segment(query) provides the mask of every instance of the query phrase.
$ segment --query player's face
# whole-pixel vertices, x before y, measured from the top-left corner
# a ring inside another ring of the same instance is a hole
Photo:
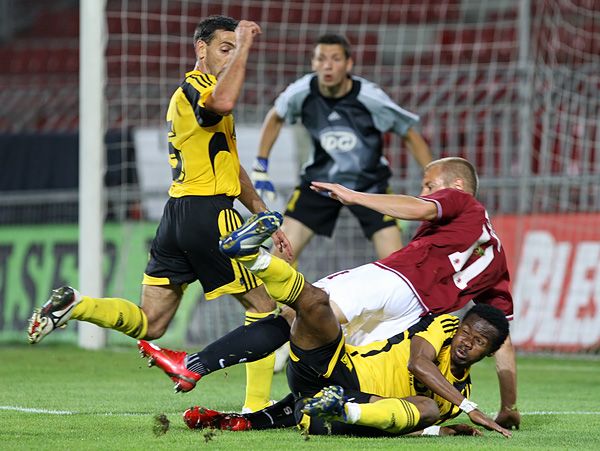
[[[335,88],[341,86],[347,79],[348,74],[352,67],[352,59],[346,57],[343,47],[337,44],[318,44],[315,49],[312,60],[312,68],[317,74],[320,86],[329,89]]]
[[[462,321],[451,343],[451,359],[453,364],[460,368],[467,368],[490,354],[493,339],[496,337],[497,331],[492,325],[473,313],[466,320]]]
[[[236,46],[235,31],[217,30],[213,38],[208,45],[203,41],[196,42],[196,55],[200,64],[200,69],[205,72],[215,75],[218,79],[226,68],[229,61],[235,50]]]
[[[433,165],[425,172],[422,181],[422,188],[421,195],[427,195],[435,193],[435,192],[448,187],[444,179],[441,165]]]

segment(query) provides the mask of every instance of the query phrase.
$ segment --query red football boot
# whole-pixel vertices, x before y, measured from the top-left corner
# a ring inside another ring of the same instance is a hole
[[[195,388],[196,382],[201,379],[201,375],[187,369],[185,365],[185,360],[187,353],[180,351],[175,351],[160,347],[144,340],[138,340],[138,347],[143,358],[148,356],[148,366],[151,367],[155,365],[164,371],[175,383],[175,392],[187,392]]]
[[[241,431],[246,431],[251,429],[251,423],[248,419],[243,416],[239,414],[227,414],[220,422],[220,430]]]
[[[232,413],[224,413],[198,406],[194,406],[186,410],[183,415],[184,422],[191,429],[196,429],[213,428],[222,430],[239,431],[251,430],[251,422],[240,414]]]
[[[198,406],[193,406],[186,410],[183,415],[184,422],[191,429],[218,428],[220,420],[222,420],[225,415],[217,411]]]

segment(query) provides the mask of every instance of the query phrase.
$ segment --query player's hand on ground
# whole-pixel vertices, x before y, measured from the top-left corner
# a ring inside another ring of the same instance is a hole
[[[501,434],[507,438],[510,438],[512,435],[511,431],[504,428],[498,424],[492,419],[479,410],[475,409],[468,414],[469,418],[473,423],[484,427],[489,430],[495,431]]]
[[[260,26],[253,21],[241,20],[238,24],[235,30],[236,38],[236,42],[238,47],[248,46],[248,47],[252,44],[254,37],[262,32]]]
[[[275,188],[268,174],[268,159],[257,157],[253,164],[250,177],[254,187],[260,197],[266,202],[272,202],[276,199],[277,195]]]
[[[462,436],[482,436],[483,434],[481,431],[467,424],[454,424],[456,425],[442,426],[440,430],[440,435],[445,436],[455,436],[453,435]]]
[[[513,429],[513,428],[518,430],[520,426],[521,418],[519,411],[515,408],[502,408],[497,415],[495,419],[496,423],[503,427],[507,429]]]
[[[351,190],[339,184],[312,181],[311,185],[311,189],[317,192],[328,193],[330,197],[341,202],[346,205],[351,205],[355,203],[354,196],[357,194],[356,191]]]
[[[280,230],[275,231],[272,236],[273,243],[275,247],[286,260],[291,263],[294,259],[293,250],[291,244],[285,234]]]

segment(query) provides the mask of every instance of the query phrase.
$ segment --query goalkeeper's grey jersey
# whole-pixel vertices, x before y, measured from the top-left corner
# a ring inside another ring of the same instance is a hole
[[[404,137],[408,129],[419,121],[419,117],[395,104],[379,86],[363,78],[352,76],[353,87],[347,95],[338,99],[325,98],[319,93],[317,74],[308,74],[288,86],[275,101],[275,110],[279,117],[283,118],[289,123],[295,123],[299,118],[308,131],[314,148],[312,156],[302,170],[302,183],[309,184],[312,180],[340,183],[349,188],[364,191],[380,192],[386,189],[390,175],[389,165],[382,153],[384,131],[393,131]]]

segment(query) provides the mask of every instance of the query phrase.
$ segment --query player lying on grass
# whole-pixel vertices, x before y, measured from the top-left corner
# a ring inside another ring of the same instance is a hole
[[[341,352],[333,344],[309,352],[303,352],[291,360],[288,377],[309,392],[326,383],[341,384],[326,387],[313,397],[297,399],[291,394],[273,406],[250,414],[224,413],[202,407],[192,407],[184,412],[184,422],[192,429],[212,428],[235,431],[267,429],[292,426],[298,424],[312,434],[328,434],[327,421],[330,425],[331,433],[364,436],[396,435],[409,433],[413,435],[482,435],[479,430],[465,424],[438,425],[460,414],[460,408],[436,393],[436,389],[468,396],[471,389],[470,366],[499,347],[507,332],[507,321],[497,309],[479,304],[470,310],[459,325],[459,319],[451,315],[427,316],[408,330],[389,339],[364,346],[345,345]],[[461,406],[466,412],[477,405],[463,400]],[[333,369],[330,377],[323,377],[329,368]],[[506,435],[504,429],[491,428]]]
[[[420,197],[393,195],[371,195],[345,189],[339,185],[325,185],[332,195],[344,202],[361,204],[399,218],[424,221],[410,243],[387,258],[323,278],[314,285],[329,294],[330,305],[344,329],[346,341],[354,346],[389,338],[407,329],[428,313],[450,313],[462,307],[471,299],[497,307],[507,316],[512,316],[512,299],[508,285],[509,278],[503,248],[491,225],[484,207],[475,199],[478,184],[476,172],[470,163],[460,158],[446,158],[430,163],[425,169]],[[177,386],[185,391],[190,390],[200,376],[256,355],[270,352],[289,339],[289,327],[282,317],[280,321],[239,328],[187,359],[186,365],[180,372],[190,370],[187,380],[174,376]],[[516,399],[516,368],[513,348],[509,337],[495,355],[501,395],[501,409],[495,421],[505,427],[519,427],[520,417],[514,406]],[[291,270],[281,259],[260,256],[255,271],[272,262],[275,270],[289,275]],[[246,231],[260,228],[262,220],[254,217],[240,230]]]
[[[319,433],[323,429],[310,424],[309,418],[323,418],[336,424],[335,433],[358,434],[379,431],[390,434],[404,434],[417,431],[458,415],[462,409],[468,414],[472,422],[508,437],[512,434],[477,409],[477,405],[468,399],[471,386],[469,371],[471,365],[498,350],[508,335],[508,322],[502,312],[490,306],[478,305],[469,311],[460,327],[458,318],[450,315],[427,315],[411,328],[388,339],[359,347],[347,345],[326,292],[304,281],[304,277],[287,263],[265,251],[259,246],[280,226],[280,214],[262,213],[250,219],[244,226],[221,240],[221,250],[241,263],[263,280],[266,288],[272,298],[291,307],[296,313],[290,336],[290,363],[288,367],[288,384],[295,398],[295,410],[304,413],[305,417],[296,419],[310,432]],[[191,360],[185,353],[168,350],[144,341],[139,341],[141,351],[178,383],[193,389],[200,374],[189,369]],[[248,361],[262,356],[249,354]]]

